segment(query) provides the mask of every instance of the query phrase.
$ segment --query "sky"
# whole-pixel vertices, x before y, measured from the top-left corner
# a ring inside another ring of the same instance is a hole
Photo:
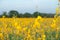
[[[56,12],[56,8],[58,3],[58,0],[0,0],[0,13],[4,12],[5,11],[9,12],[11,10],[16,10],[21,13],[23,13],[27,12],[32,13],[36,11],[38,11],[44,13],[55,13]]]

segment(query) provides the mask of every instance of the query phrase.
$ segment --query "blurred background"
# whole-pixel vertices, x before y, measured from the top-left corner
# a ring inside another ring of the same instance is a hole
[[[0,13],[2,16],[5,12],[7,15],[12,11],[17,11],[20,15],[21,13],[21,15],[26,13],[29,14],[27,13],[34,14],[35,12],[35,16],[36,14],[39,15],[39,13],[43,15],[44,13],[44,15],[49,14],[49,15],[52,14],[52,15],[56,13],[56,8],[58,5],[58,0],[0,0]],[[15,13],[14,12],[14,14],[15,14]],[[29,16],[29,15],[28,14],[28,16]]]

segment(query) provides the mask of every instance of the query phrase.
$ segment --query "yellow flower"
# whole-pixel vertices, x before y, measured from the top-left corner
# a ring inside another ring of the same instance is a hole
[[[4,34],[0,33],[0,37],[3,37],[3,35]]]
[[[54,30],[56,28],[56,24],[52,24],[51,26]]]
[[[17,30],[22,31],[22,30],[21,26],[16,26],[16,28]]]
[[[53,20],[53,23],[56,23],[56,20]]]
[[[43,35],[42,34],[42,39],[45,40],[45,37],[47,36]]]
[[[44,35],[43,35],[42,34],[43,38],[47,37]]]
[[[41,38],[38,38],[38,40],[41,40]]]
[[[37,19],[42,19],[42,17],[40,16],[38,16]]]
[[[29,33],[27,37],[28,38],[30,38],[31,37]]]
[[[26,27],[22,29],[24,30],[24,31],[28,28]]]

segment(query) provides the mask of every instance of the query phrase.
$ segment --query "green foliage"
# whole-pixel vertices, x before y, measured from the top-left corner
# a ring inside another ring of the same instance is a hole
[[[9,17],[18,17],[19,16],[19,12],[14,10],[11,10],[9,13]]]
[[[34,12],[33,15],[33,17],[35,17],[39,16],[39,12]]]
[[[31,14],[26,12],[27,13],[23,14],[23,17],[27,18],[28,17],[29,18],[33,16]]]
[[[55,14],[47,13],[46,13],[34,12],[33,14],[31,13],[25,12],[27,13],[22,14],[24,13],[19,13],[19,12],[15,10],[12,10],[7,13],[8,12],[2,12],[4,13],[0,15],[0,18],[4,16],[7,18],[17,17],[18,18],[37,18],[35,17],[40,16],[44,18],[53,18]]]
[[[8,17],[7,12],[3,12],[2,16],[1,14],[0,17],[6,16],[4,17]]]

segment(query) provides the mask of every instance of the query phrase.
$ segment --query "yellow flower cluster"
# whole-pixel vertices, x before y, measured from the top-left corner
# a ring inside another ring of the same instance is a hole
[[[60,19],[58,17],[56,21],[54,18],[43,18],[39,16],[36,18],[1,18],[0,21],[0,40],[60,40],[59,38],[60,38],[60,36],[59,36],[60,34],[59,35],[60,32]]]

